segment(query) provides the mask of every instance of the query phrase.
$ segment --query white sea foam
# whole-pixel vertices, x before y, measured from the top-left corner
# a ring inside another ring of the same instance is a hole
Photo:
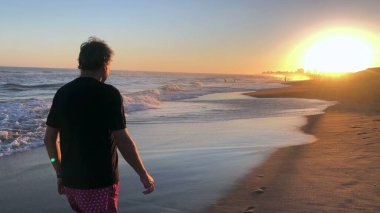
[[[137,92],[133,94],[128,95],[124,95],[123,98],[125,102],[125,106],[127,110],[127,112],[141,111],[149,109],[156,109],[160,107],[160,90],[156,89],[152,89],[154,90],[143,91],[141,92]]]
[[[0,103],[0,117],[1,121],[0,132],[0,139],[2,140],[0,148],[0,156],[9,155],[13,153],[25,151],[35,147],[42,146],[43,144],[43,137],[45,130],[45,121],[50,105],[50,100],[41,100],[32,99],[28,100],[24,100],[13,102]]]

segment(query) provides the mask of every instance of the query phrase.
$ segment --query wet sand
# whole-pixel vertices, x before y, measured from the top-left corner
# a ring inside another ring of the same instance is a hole
[[[325,114],[308,116],[308,123],[301,129],[307,134],[314,134],[318,139],[315,143],[281,148],[274,153],[260,166],[252,171],[234,186],[226,196],[208,209],[207,212],[255,212],[270,213],[335,212],[380,212],[380,92],[378,88],[380,84],[380,69],[371,69],[339,79],[321,79],[290,83],[290,87],[262,91],[248,94],[257,97],[265,98],[288,97],[309,98],[340,101],[337,105],[327,109]]]

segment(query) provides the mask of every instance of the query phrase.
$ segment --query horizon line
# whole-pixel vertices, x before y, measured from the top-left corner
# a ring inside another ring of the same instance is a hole
[[[213,72],[197,72],[177,71],[172,71],[152,70],[137,70],[115,69],[111,69],[111,73],[112,71],[121,72],[143,72],[162,73],[170,73],[189,74],[212,74],[216,75],[220,74],[229,75],[262,75],[263,73],[264,72],[252,73],[231,73],[219,72],[221,73]],[[72,70],[76,70],[81,71],[77,68],[59,67],[49,67],[35,66],[37,67],[31,66],[16,66],[0,65],[0,67],[17,68],[30,68],[39,69],[37,68],[44,69],[57,69]]]

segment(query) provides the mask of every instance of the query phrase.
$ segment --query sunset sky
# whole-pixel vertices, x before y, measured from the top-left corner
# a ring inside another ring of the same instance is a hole
[[[0,2],[0,66],[19,66],[75,68],[80,44],[92,35],[105,40],[114,50],[113,69],[124,70],[196,72],[221,73],[258,73],[269,70],[291,70],[315,64],[308,61],[324,55],[325,51],[338,55],[349,52],[357,52],[346,58],[336,59],[331,63],[358,60],[361,64],[351,64],[339,68],[343,69],[380,66],[380,1],[376,0],[256,0],[192,0],[186,1],[166,0],[104,1],[87,0],[79,1],[70,0],[62,1],[32,1],[10,0]],[[338,39],[337,51],[328,51],[323,45],[328,46]],[[319,58],[320,64],[328,63]],[[356,43],[352,48],[349,42]]]

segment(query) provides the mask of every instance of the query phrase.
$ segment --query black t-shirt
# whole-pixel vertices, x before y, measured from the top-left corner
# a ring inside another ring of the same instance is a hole
[[[61,164],[61,169],[63,184],[68,187],[83,189],[99,188],[109,186],[117,182],[119,178],[118,169],[118,159],[115,142],[111,135],[112,131],[126,128],[126,122],[124,114],[123,100],[118,90],[113,86],[99,82],[95,79],[87,77],[79,77],[60,88],[55,95],[52,106],[49,113],[46,124],[51,127],[59,129],[61,154],[62,159]]]

